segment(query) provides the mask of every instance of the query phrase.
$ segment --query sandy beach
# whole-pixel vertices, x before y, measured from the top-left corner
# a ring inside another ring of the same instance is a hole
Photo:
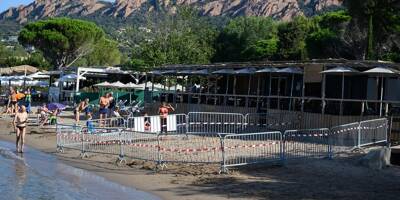
[[[290,163],[285,166],[255,166],[231,170],[229,174],[218,174],[218,166],[204,165],[180,165],[168,164],[166,170],[155,172],[153,163],[133,160],[128,160],[126,164],[116,165],[117,157],[97,154],[89,154],[89,158],[81,159],[78,151],[68,150],[60,154],[56,150],[56,135],[54,129],[42,129],[38,127],[30,127],[26,140],[28,145],[34,148],[56,156],[66,164],[93,172],[110,180],[118,183],[154,194],[164,199],[286,199],[397,199],[400,194],[400,167],[395,166],[379,171],[373,170],[360,166],[357,161],[361,155],[359,154],[342,156],[333,160],[309,160],[305,162]],[[4,118],[0,120],[0,125],[3,129],[0,133],[0,140],[15,141],[14,133],[10,134],[12,130],[10,118]]]

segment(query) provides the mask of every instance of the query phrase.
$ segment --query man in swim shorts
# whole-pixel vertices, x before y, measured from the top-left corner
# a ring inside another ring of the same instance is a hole
[[[107,94],[106,94],[101,97],[100,98],[99,103],[100,109],[99,107],[100,122],[100,126],[104,126],[104,121],[102,121],[106,118],[107,118],[109,102],[109,98],[110,96],[108,92]]]

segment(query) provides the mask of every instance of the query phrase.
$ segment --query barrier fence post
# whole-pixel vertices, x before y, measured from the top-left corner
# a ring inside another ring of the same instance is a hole
[[[85,146],[84,142],[85,142],[84,134],[82,130],[81,129],[79,134],[81,139],[81,150],[80,157],[82,158],[86,158],[87,156],[86,152],[85,151]]]
[[[122,134],[124,130],[120,129],[118,129],[119,135],[119,147],[120,149],[118,158],[117,162],[120,164],[122,163],[126,163],[126,161],[124,157],[123,146],[125,144],[123,144],[125,140],[122,140]]]
[[[222,137],[219,133],[220,138],[221,158],[222,158],[221,165],[220,173],[227,173],[228,171],[225,165],[225,149],[224,138],[225,136]]]
[[[163,133],[161,131],[158,135],[157,133],[157,157],[156,170],[157,172],[160,167],[162,171],[163,168],[163,165],[161,155],[160,139],[160,135]]]
[[[331,130],[330,128],[328,131],[327,139],[328,145],[328,159],[332,159],[333,157],[333,144],[332,140],[333,142]]]
[[[361,124],[362,123],[358,122],[358,127],[357,142],[357,148],[360,148],[361,146]]]
[[[283,166],[287,165],[286,164],[286,157],[285,153],[286,149],[285,150],[286,140],[285,134],[286,135],[285,133],[287,132],[283,132],[283,134],[281,131],[281,140],[280,151],[281,161]]]

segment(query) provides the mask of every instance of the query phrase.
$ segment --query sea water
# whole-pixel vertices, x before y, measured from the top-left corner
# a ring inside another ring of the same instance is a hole
[[[0,199],[9,200],[26,200],[30,199],[51,200],[85,200],[94,199],[103,200],[126,199],[133,200],[160,199],[151,194],[140,191],[111,182],[90,172],[64,164],[55,157],[27,147],[24,154],[16,154],[14,145],[10,143],[0,141]]]

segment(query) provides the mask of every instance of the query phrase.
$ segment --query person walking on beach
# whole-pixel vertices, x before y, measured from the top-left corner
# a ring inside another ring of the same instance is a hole
[[[100,110],[99,108],[100,122],[100,126],[104,126],[104,119],[107,118],[109,102],[109,95],[108,93],[106,94],[101,97],[100,98],[99,102]]]
[[[168,113],[171,111],[175,111],[175,110],[169,103],[168,106],[166,102],[163,102],[159,108],[160,121],[161,127],[161,132],[163,132],[167,133],[167,123]]]
[[[16,91],[12,88],[10,88],[10,98],[9,96],[12,112],[12,114],[17,113],[17,109],[18,107],[17,103],[18,103],[17,95]]]
[[[86,116],[88,112],[87,112],[89,105],[89,99],[87,98],[83,101],[81,101],[75,109],[74,114],[75,112],[75,119],[76,123],[79,123],[80,119],[80,116],[81,112],[85,111]]]
[[[22,105],[19,110],[20,111],[16,113],[13,123],[16,130],[16,146],[17,152],[22,153],[23,153],[24,147],[26,130],[28,115],[26,111],[26,107],[23,105]]]
[[[27,113],[31,113],[31,105],[32,99],[31,92],[30,88],[28,88],[25,93],[25,103],[26,105]]]

